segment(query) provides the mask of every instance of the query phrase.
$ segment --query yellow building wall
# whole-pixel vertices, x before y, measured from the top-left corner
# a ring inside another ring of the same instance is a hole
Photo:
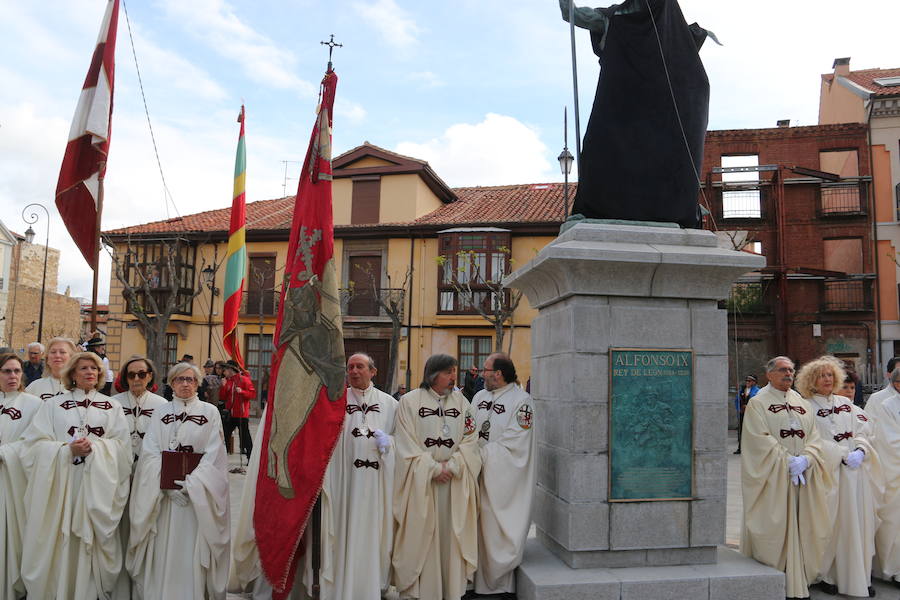
[[[344,167],[353,169],[360,168],[387,167],[395,166],[396,164],[373,156],[366,156]]]
[[[410,264],[410,245],[413,245],[412,312],[403,322],[412,324],[404,333],[398,351],[398,369],[395,382],[406,382],[407,374],[413,387],[419,382],[426,359],[434,353],[442,352],[457,356],[459,336],[494,336],[493,327],[479,315],[437,315],[438,249],[437,237],[422,239],[396,238],[383,240],[387,247],[386,271],[390,277],[390,287],[397,288],[401,286]],[[213,299],[212,332],[212,349],[209,344],[209,290],[203,285],[203,289],[195,299],[191,316],[174,315],[167,332],[178,334],[178,356],[188,353],[193,355],[197,364],[201,366],[206,359],[226,360],[222,345],[222,314],[224,302],[223,291]],[[138,328],[129,324],[137,321],[132,315],[126,314],[121,285],[112,277],[110,297],[110,325],[108,348],[113,367],[117,369],[123,358],[146,351],[145,341]],[[524,297],[515,313],[512,356],[523,386],[530,376],[531,321],[537,313]],[[196,267],[197,275],[208,264],[219,264],[215,278],[215,286],[220,290],[224,288],[226,243],[203,244],[198,249]],[[532,259],[541,248],[554,238],[548,236],[512,237],[512,270]],[[247,242],[247,254],[276,253],[276,269],[275,286],[280,290],[287,250],[287,241],[274,242]],[[245,334],[259,334],[259,317],[249,315],[240,317],[237,331],[242,350],[246,355]],[[345,240],[335,239],[334,256],[340,282]],[[274,333],[274,317],[263,317],[263,334]],[[503,349],[509,346],[509,327]]]
[[[334,225],[347,225],[351,224],[352,193],[352,180],[348,178],[340,178],[333,181],[332,189],[333,201],[333,219]]]
[[[387,175],[381,178],[379,222],[384,223],[408,222],[415,219],[416,196],[419,179],[417,174]]]
[[[380,223],[404,223],[412,221],[439,208],[443,204],[440,200],[417,174],[382,175],[381,183],[379,219]],[[352,177],[342,177],[333,181],[333,216],[335,225],[351,225],[352,195]],[[362,161],[352,166],[357,167]]]

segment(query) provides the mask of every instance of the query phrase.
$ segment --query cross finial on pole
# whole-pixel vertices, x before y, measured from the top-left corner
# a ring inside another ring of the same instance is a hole
[[[330,39],[327,41],[323,41],[319,44],[325,45],[329,47],[329,51],[328,70],[332,70],[332,52],[335,47],[342,47],[343,44],[334,42],[334,34],[330,34]]]

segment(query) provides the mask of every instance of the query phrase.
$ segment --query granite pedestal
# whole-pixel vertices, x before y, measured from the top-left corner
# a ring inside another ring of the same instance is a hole
[[[728,296],[731,283],[742,274],[765,266],[761,256],[718,248],[716,235],[707,231],[636,225],[579,223],[565,231],[533,260],[509,276],[506,285],[521,290],[540,313],[532,323],[532,393],[535,404],[538,466],[533,514],[538,540],[530,542],[517,577],[520,600],[560,598],[784,598],[784,575],[719,546],[724,543],[726,505],[727,371],[727,317],[717,303]],[[693,350],[693,495],[687,500],[609,503],[609,348],[664,348]]]

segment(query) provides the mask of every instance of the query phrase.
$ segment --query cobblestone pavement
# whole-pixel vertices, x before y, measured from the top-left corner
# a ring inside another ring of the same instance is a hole
[[[729,431],[729,440],[727,450],[728,467],[727,500],[726,531],[725,542],[727,546],[735,548],[739,546],[741,524],[742,504],[740,476],[740,455],[733,454],[737,444],[736,431]],[[240,505],[240,499],[246,476],[240,473],[229,473],[232,514],[232,529],[235,526]],[[889,600],[900,600],[900,590],[876,579],[875,584],[878,598]],[[850,598],[846,596],[830,596],[816,590],[811,590],[811,598],[818,600]],[[239,467],[240,459],[238,454],[231,454],[229,458],[229,468]],[[259,423],[259,419],[251,418],[250,423],[251,434],[255,435]],[[228,594],[228,600],[236,600],[244,597],[240,595]],[[235,448],[238,447],[237,432],[234,433]],[[396,595],[389,595],[388,598],[396,598]],[[530,535],[534,535],[534,527]],[[245,459],[242,464],[247,464]]]

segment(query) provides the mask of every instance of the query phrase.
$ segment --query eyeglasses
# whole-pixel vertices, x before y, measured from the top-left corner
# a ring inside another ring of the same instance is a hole
[[[7,375],[20,375],[24,372],[22,370],[17,368],[18,369],[0,369],[0,374]]]
[[[795,369],[793,368],[784,367],[780,368],[774,370],[778,372],[789,373],[794,373]]]
[[[196,379],[193,377],[177,377],[173,379],[173,383],[178,384],[184,384],[195,383]]]
[[[142,379],[151,373],[150,372],[142,370],[134,372],[127,372],[127,379],[133,379],[137,378]]]

